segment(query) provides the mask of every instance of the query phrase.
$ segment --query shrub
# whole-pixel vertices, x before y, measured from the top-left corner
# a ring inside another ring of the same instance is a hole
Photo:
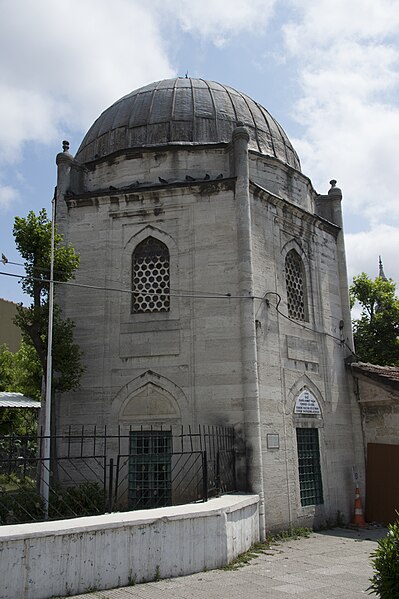
[[[9,476],[0,475],[0,524],[12,524],[44,520],[44,505],[43,500],[36,488],[35,481],[29,478],[19,479],[14,473]],[[51,489],[49,505],[49,519],[55,519],[95,515],[105,513],[105,504],[104,489],[96,482],[87,482],[82,484],[65,488],[59,486]]]
[[[44,509],[42,499],[36,490],[34,483],[30,479],[20,480],[12,475],[9,477],[2,476],[0,480],[0,524],[12,524],[26,522],[39,521],[43,519],[44,515]]]
[[[54,519],[58,518],[87,516],[105,513],[105,500],[103,488],[97,482],[86,482],[79,485],[66,488],[59,487],[51,490],[49,516]]]
[[[379,595],[381,599],[397,599],[399,596],[399,519],[396,522],[388,526],[388,532],[386,536],[378,541],[378,547],[371,555],[374,574],[370,580],[371,584],[368,590],[375,594]]]

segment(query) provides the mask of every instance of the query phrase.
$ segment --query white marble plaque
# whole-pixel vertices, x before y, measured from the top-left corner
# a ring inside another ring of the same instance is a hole
[[[321,413],[320,407],[316,398],[311,392],[306,389],[304,389],[297,398],[296,400],[294,412],[296,414],[301,414],[320,415]]]

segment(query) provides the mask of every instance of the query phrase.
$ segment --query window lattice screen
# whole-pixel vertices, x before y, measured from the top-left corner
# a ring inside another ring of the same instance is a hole
[[[165,244],[154,238],[148,237],[137,246],[133,254],[132,277],[132,290],[135,292],[132,298],[132,312],[136,313],[151,312],[165,312],[170,310],[170,301],[169,288],[170,284],[169,251]]]
[[[295,250],[292,250],[287,254],[285,263],[286,283],[288,310],[289,316],[295,319],[304,321],[307,320],[307,310],[305,294],[304,267],[301,258]]]

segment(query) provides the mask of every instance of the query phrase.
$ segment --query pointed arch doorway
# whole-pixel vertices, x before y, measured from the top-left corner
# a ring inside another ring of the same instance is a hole
[[[155,373],[148,371],[127,385],[114,400],[114,408],[120,425],[129,427],[128,476],[128,509],[143,509],[166,506],[172,504],[172,474],[173,444],[172,425],[181,425],[182,421],[180,402],[175,398],[180,396],[170,381]]]

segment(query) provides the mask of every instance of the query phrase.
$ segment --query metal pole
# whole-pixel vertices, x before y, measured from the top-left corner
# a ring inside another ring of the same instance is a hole
[[[108,490],[109,488],[108,499],[108,513],[111,513],[113,508],[113,481],[114,471],[113,462],[113,458],[110,458],[109,467],[109,481],[108,486],[109,484]]]
[[[43,464],[43,475],[42,496],[44,504],[44,511],[45,519],[48,520],[49,502],[50,478],[51,438],[51,420],[52,386],[52,340],[53,336],[54,290],[54,284],[53,280],[54,270],[54,248],[55,226],[55,193],[52,202],[52,218],[50,268],[48,326],[46,383],[45,404],[45,420]]]
[[[208,501],[208,478],[207,457],[207,452],[205,451],[203,452],[202,453],[202,464],[203,490],[202,488],[203,500],[204,502]]]

